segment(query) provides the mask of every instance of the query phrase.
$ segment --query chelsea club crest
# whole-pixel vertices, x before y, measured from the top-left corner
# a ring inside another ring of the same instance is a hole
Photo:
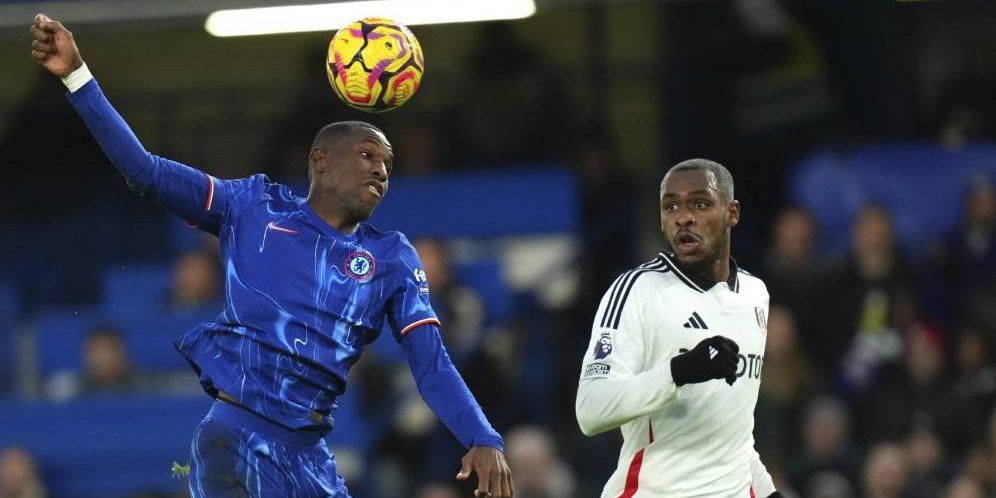
[[[355,251],[348,255],[344,263],[344,270],[349,277],[360,282],[365,282],[371,280],[376,268],[376,261],[370,253],[365,251]]]

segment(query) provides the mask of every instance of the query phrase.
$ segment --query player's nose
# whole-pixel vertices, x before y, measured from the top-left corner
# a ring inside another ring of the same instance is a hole
[[[373,177],[381,181],[388,179],[387,166],[383,161],[379,162],[372,168],[371,173]]]
[[[691,211],[686,209],[681,209],[677,214],[675,218],[676,222],[679,226],[686,226],[693,225],[695,221],[695,218]]]

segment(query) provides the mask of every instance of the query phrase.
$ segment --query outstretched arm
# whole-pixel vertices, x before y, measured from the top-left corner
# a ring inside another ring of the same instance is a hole
[[[478,486],[474,496],[511,497],[514,492],[510,472],[503,453],[503,441],[487,420],[478,404],[450,359],[442,342],[438,328],[432,324],[424,324],[410,331],[401,339],[401,344],[407,357],[420,394],[429,406],[464,446],[470,449],[464,457],[457,479],[464,480],[473,472],[478,475]]]
[[[214,201],[225,201],[215,196],[215,180],[201,171],[171,160],[153,155],[144,148],[122,117],[110,104],[84,62],[71,32],[60,23],[38,13],[30,29],[32,37],[32,57],[54,75],[60,77],[70,90],[68,97],[110,160],[126,179],[130,187],[141,192],[150,194],[192,224],[203,224],[208,231],[217,232],[217,218],[208,220],[207,212],[221,213],[223,208]]]

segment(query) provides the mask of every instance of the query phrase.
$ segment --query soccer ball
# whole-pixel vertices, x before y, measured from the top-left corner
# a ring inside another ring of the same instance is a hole
[[[329,81],[336,95],[347,104],[354,108],[369,112],[384,112],[399,107],[410,99],[417,91],[424,71],[424,57],[418,41],[405,25],[383,18],[365,18],[349,24],[337,32],[330,42],[327,54],[326,70]]]

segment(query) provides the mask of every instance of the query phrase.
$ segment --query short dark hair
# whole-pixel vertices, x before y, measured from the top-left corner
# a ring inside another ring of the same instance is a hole
[[[384,132],[372,124],[362,121],[340,121],[327,124],[318,131],[312,144],[312,148],[320,148],[325,145],[331,140],[341,137],[360,129],[367,129],[378,133],[384,136]]]
[[[717,182],[717,187],[722,196],[729,202],[734,200],[734,181],[732,175],[728,169],[719,163],[708,159],[698,158],[693,158],[678,163],[671,167],[666,173],[661,181],[660,190],[660,196],[663,197],[666,180],[671,173],[678,171],[683,171],[702,170],[712,172],[716,178]]]

